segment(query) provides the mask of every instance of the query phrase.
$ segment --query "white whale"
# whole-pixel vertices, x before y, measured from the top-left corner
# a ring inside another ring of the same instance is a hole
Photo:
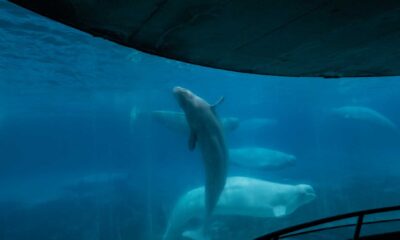
[[[248,118],[240,122],[240,126],[237,131],[233,132],[232,140],[235,144],[243,146],[253,145],[257,145],[260,141],[264,142],[266,140],[267,142],[271,140],[274,133],[277,129],[278,122],[276,119],[268,118]]]
[[[289,166],[293,165],[296,159],[296,157],[290,154],[266,148],[256,147],[252,147],[248,148],[233,148],[229,149],[229,161],[237,165],[244,167],[251,168],[255,168],[267,170],[273,170],[282,169]]]
[[[277,125],[278,123],[279,122],[275,119],[269,118],[249,118],[251,119],[247,119],[242,122],[241,125],[245,129],[251,130],[255,130],[268,127],[273,127]]]
[[[344,107],[336,108],[331,110],[331,114],[334,116],[340,117],[340,118],[344,119],[360,121],[373,125],[382,127],[398,131],[398,128],[396,124],[395,124],[389,119],[385,116],[378,112],[370,108],[359,106],[342,106]]]
[[[198,142],[202,156],[205,173],[205,199],[200,199],[206,202],[205,203],[206,212],[205,210],[206,226],[217,202],[225,184],[227,173],[228,152],[225,143],[222,126],[215,112],[215,106],[221,102],[222,102],[223,98],[220,99],[217,104],[211,105],[204,100],[187,89],[180,87],[174,87],[173,92],[179,105],[184,112],[190,131],[189,144],[189,150],[193,150]]]
[[[214,215],[228,215],[245,216],[267,218],[274,218],[286,216],[291,214],[297,209],[303,205],[312,201],[316,196],[313,188],[309,185],[304,184],[294,185],[280,184],[252,178],[242,177],[229,177],[224,189],[214,210]],[[199,187],[188,192],[181,197],[175,206],[169,219],[168,226],[163,238],[165,240],[180,239],[183,233],[187,237],[195,238],[194,233],[189,231],[185,232],[187,223],[192,219],[204,217],[205,208],[203,199],[204,197],[204,187]]]
[[[151,117],[155,120],[163,125],[169,129],[184,134],[189,134],[190,132],[189,126],[186,120],[185,114],[183,112],[167,111],[152,111],[151,113]],[[230,132],[238,128],[239,124],[239,119],[237,118],[232,117],[228,117],[226,118],[221,118],[221,123],[224,130],[224,132]]]

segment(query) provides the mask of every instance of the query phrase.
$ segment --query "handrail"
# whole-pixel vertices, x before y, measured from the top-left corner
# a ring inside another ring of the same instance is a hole
[[[358,224],[354,223],[352,224],[346,224],[329,227],[324,227],[316,229],[299,232],[284,234],[284,236],[280,236],[285,238],[289,237],[293,237],[312,233],[325,231],[349,227],[353,227],[357,225]],[[395,218],[397,219],[383,220],[371,221],[367,222],[363,222],[362,226],[366,225],[369,225],[382,223],[395,222],[400,222],[400,218]]]
[[[331,222],[342,220],[344,219],[357,217],[357,224],[353,224],[356,228],[353,238],[355,240],[359,239],[359,236],[363,222],[364,216],[367,215],[386,212],[395,211],[400,211],[400,205],[395,206],[379,208],[365,210],[348,213],[320,219],[301,224],[290,227],[273,232],[260,237],[256,238],[256,240],[278,240],[282,236],[303,229]],[[301,232],[295,235],[301,235]],[[303,232],[305,234],[307,232]]]

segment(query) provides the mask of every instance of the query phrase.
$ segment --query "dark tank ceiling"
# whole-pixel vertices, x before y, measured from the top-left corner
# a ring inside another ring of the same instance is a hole
[[[200,65],[236,71],[271,75],[339,77],[400,75],[400,0],[239,0],[60,0],[10,0],[12,2],[46,16],[84,31],[148,53]]]

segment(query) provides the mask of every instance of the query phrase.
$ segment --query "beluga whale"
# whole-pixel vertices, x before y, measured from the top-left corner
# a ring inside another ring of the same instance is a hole
[[[283,169],[292,165],[294,165],[296,158],[295,156],[290,154],[275,150],[261,147],[244,147],[240,148],[233,148],[229,149],[230,162],[236,165],[249,168],[268,170],[276,170]]]
[[[224,138],[223,129],[220,121],[215,112],[215,107],[223,101],[223,97],[221,97],[217,103],[213,105],[211,105],[204,100],[187,89],[178,86],[173,88],[173,93],[179,105],[182,109],[185,115],[190,131],[190,135],[188,144],[189,150],[193,151],[198,143],[203,161],[205,172],[205,224],[206,226],[217,203],[226,183],[227,169],[228,153]]]
[[[399,130],[396,124],[394,123],[388,118],[382,114],[370,108],[361,106],[353,106],[345,106],[337,108],[331,110],[331,115],[334,116],[339,117],[343,119],[349,120],[358,121],[358,125],[360,122],[364,122],[372,126],[378,126],[396,131],[398,132]]]
[[[214,211],[213,216],[240,216],[252,218],[265,218],[275,219],[285,217],[293,213],[304,205],[314,200],[316,196],[313,187],[307,184],[299,184],[293,185],[271,182],[260,179],[245,177],[230,177],[226,179],[226,184],[217,204]],[[204,186],[189,191],[181,196],[173,209],[167,225],[163,240],[174,240],[179,239],[183,236],[190,239],[202,239],[195,236],[197,231],[192,231],[193,226],[190,222],[194,219],[198,219],[203,217],[204,207],[204,202],[200,200],[204,197]]]
[[[185,117],[185,114],[181,112],[177,112],[164,110],[159,110],[157,111],[152,111],[150,114],[153,119],[163,125],[167,128],[179,133],[188,134],[190,131],[188,124]],[[239,126],[239,119],[234,117],[227,117],[223,118],[220,118],[221,125],[225,133],[235,131]]]

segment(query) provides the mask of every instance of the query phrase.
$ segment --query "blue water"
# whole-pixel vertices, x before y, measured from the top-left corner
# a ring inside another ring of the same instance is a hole
[[[172,93],[172,87],[179,85],[188,88],[211,103],[223,95],[226,101],[216,109],[220,117],[237,117],[241,121],[254,118],[270,118],[278,120],[275,126],[249,130],[239,128],[226,136],[228,147],[255,145],[267,147],[290,153],[298,157],[295,166],[277,171],[253,170],[230,166],[228,176],[244,176],[290,184],[309,183],[315,190],[317,198],[283,219],[264,219],[232,216],[219,220],[223,226],[214,239],[224,239],[224,234],[234,239],[241,239],[320,217],[356,210],[400,204],[400,187],[400,140],[389,130],[376,125],[347,124],[345,119],[332,119],[330,113],[333,108],[351,105],[368,107],[382,114],[395,124],[400,125],[400,81],[399,77],[345,79],[290,78],[250,75],[200,67],[144,54],[77,31],[24,10],[2,0],[0,6],[0,239],[161,239],[176,201],[184,193],[204,184],[202,163],[198,152],[193,153],[187,150],[187,137],[173,132],[156,122],[139,119],[133,123],[130,117],[132,108],[142,113],[157,110],[180,111]]]

